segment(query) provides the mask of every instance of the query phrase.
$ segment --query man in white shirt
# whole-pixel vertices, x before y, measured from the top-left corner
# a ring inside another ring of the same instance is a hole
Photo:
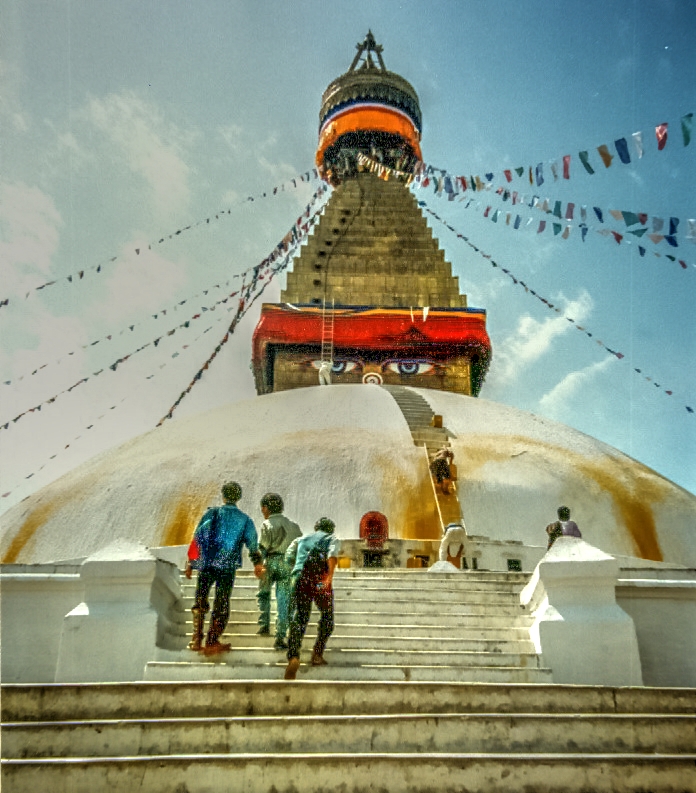
[[[275,583],[276,593],[277,614],[274,649],[279,650],[287,650],[286,636],[288,627],[288,604],[291,568],[285,562],[285,554],[292,541],[303,535],[298,525],[283,515],[284,503],[282,497],[276,493],[265,493],[260,502],[261,511],[265,519],[262,525],[259,547],[264,563],[264,575],[260,578],[257,599],[260,613],[258,621],[259,626],[258,635],[270,635],[270,617],[272,590]]]

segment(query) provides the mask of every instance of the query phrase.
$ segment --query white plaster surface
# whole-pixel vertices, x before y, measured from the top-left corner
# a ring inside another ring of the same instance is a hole
[[[84,560],[80,573],[84,588],[84,600],[64,616],[54,682],[99,682],[136,680],[141,679],[145,665],[155,654],[158,614],[151,601],[153,585],[157,572],[157,559],[143,547],[119,540]]]
[[[451,563],[447,561],[441,561],[439,560],[432,565],[428,568],[428,572],[437,573],[460,573],[463,572]]]
[[[259,498],[270,489],[283,494],[287,512],[307,533],[319,517],[326,514],[335,520],[339,537],[357,539],[360,516],[372,509],[388,515],[391,537],[404,537],[415,499],[428,498],[422,485],[427,474],[422,450],[414,446],[404,417],[388,391],[372,385],[331,386],[286,391],[236,403],[191,418],[176,420],[97,457],[23,501],[0,518],[0,549],[4,562],[47,561],[84,556],[119,538],[151,546],[186,544],[206,505],[220,503],[219,489],[224,480],[237,479],[245,489],[240,505],[260,525]],[[636,556],[646,555],[639,542],[650,535],[663,559],[696,566],[696,497],[612,448],[570,428],[503,405],[449,393],[419,389],[454,435],[451,439],[459,474],[458,493],[469,534],[497,540],[517,540],[534,547],[546,542],[544,526],[555,519],[557,506],[567,503],[586,540],[608,552]]]
[[[634,623],[630,616],[617,605],[615,595],[619,566],[618,561],[578,537],[560,537],[539,563],[532,578],[521,594],[521,602],[533,609],[534,622],[529,635],[545,665],[551,668],[555,683],[631,686],[643,684],[640,656]]]

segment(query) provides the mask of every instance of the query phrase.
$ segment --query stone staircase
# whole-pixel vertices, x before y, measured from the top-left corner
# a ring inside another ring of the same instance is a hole
[[[2,687],[2,784],[7,793],[94,793],[98,791],[160,793],[206,793],[224,791],[277,793],[391,791],[407,793],[512,793],[516,791],[598,793],[692,793],[696,788],[696,690],[687,689],[611,688],[549,685],[392,682],[266,681],[13,685]]]
[[[401,410],[407,423],[415,445],[423,447],[426,452],[425,464],[429,466],[433,456],[440,448],[450,446],[449,440],[450,434],[446,428],[434,426],[434,412],[424,397],[407,387],[399,386],[381,385],[385,390],[389,392]],[[456,487],[453,487],[448,495],[444,495],[435,485],[433,480],[433,490],[438,512],[438,520],[443,530],[450,522],[459,522],[461,518],[461,506],[457,496]]]
[[[461,575],[391,568],[387,569],[337,569],[334,576],[335,606],[335,629],[325,653],[328,666],[318,668],[302,663],[298,678],[308,680],[452,681],[530,683],[551,682],[551,671],[542,666],[528,635],[531,618],[519,603],[519,594],[529,575],[472,571]],[[257,582],[250,570],[239,571],[231,600],[230,619],[222,641],[232,642],[232,652],[208,659],[185,648],[192,629],[191,618],[195,584],[183,578],[179,634],[169,636],[145,670],[146,680],[281,679],[286,662],[285,653],[273,650],[273,638],[256,635],[258,612],[256,601]],[[308,660],[317,630],[313,618],[303,644],[303,661]]]

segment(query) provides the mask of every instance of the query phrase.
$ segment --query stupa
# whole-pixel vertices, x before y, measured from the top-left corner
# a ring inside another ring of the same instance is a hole
[[[173,421],[102,454],[36,492],[1,517],[0,553],[4,563],[40,563],[83,558],[114,541],[138,542],[149,547],[186,545],[206,505],[218,503],[221,482],[235,478],[245,490],[240,506],[259,522],[259,497],[270,489],[283,494],[287,513],[308,532],[320,515],[330,515],[347,547],[359,547],[361,519],[370,512],[384,515],[393,552],[384,562],[402,567],[415,558],[428,565],[435,560],[445,524],[463,519],[470,539],[466,557],[484,568],[532,570],[546,548],[545,528],[561,504],[568,504],[587,541],[609,553],[696,566],[696,497],[646,467],[603,443],[563,425],[478,397],[492,352],[483,309],[470,308],[408,188],[408,174],[420,160],[421,113],[416,92],[406,80],[385,68],[380,47],[369,33],[347,72],[329,84],[321,104],[317,164],[334,189],[318,227],[296,260],[278,304],[264,304],[253,340],[253,369],[259,396],[190,418]],[[426,452],[434,443],[450,445],[458,468],[456,488],[450,499],[440,499],[433,485]],[[360,167],[366,156],[406,175],[386,180]]]
[[[318,227],[295,262],[279,304],[264,304],[253,342],[253,366],[258,394],[314,385],[323,362],[333,382],[404,385],[478,395],[489,363],[491,349],[482,309],[468,308],[466,296],[459,293],[458,282],[405,182],[420,161],[421,112],[416,92],[406,80],[385,68],[381,49],[370,32],[360,45],[348,72],[331,82],[322,97],[316,163],[321,173],[335,188]],[[360,155],[396,170],[402,176],[385,180],[363,168]]]

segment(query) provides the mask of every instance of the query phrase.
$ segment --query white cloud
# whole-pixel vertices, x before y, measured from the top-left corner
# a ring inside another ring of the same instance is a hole
[[[610,367],[616,360],[612,357],[607,357],[583,369],[569,373],[550,391],[540,399],[539,405],[545,415],[560,420],[576,412],[577,405],[573,405],[574,401],[581,397],[584,390],[595,382],[598,375]]]
[[[558,338],[574,329],[574,325],[566,318],[571,318],[576,322],[582,322],[588,315],[592,307],[592,300],[589,294],[584,290],[578,298],[569,302],[561,295],[552,301],[557,305],[565,303],[561,314],[539,321],[526,314],[520,317],[516,331],[499,345],[496,356],[495,376],[498,384],[504,384],[514,380],[527,368],[549,352]]]
[[[170,219],[174,215],[187,212],[190,195],[189,181],[190,169],[184,158],[186,149],[195,137],[166,121],[156,108],[147,104],[132,92],[125,91],[118,94],[112,94],[101,99],[93,99],[88,103],[86,114],[88,121],[105,135],[114,152],[122,157],[131,171],[144,179],[151,188],[155,211],[161,219]]]
[[[59,228],[63,225],[62,219],[51,197],[39,189],[22,183],[10,184],[0,184],[0,229],[2,236],[0,243],[0,259],[3,263],[3,296],[10,291],[19,291],[36,286],[46,278],[37,278],[37,274],[45,275],[50,272],[52,261],[60,240]]]
[[[186,281],[185,267],[162,257],[147,248],[147,243],[141,238],[129,242],[124,245],[120,256],[111,269],[106,282],[108,296],[105,302],[97,301],[90,306],[89,313],[93,319],[108,323],[125,321],[128,316],[141,316],[167,307],[169,301]],[[136,249],[140,250],[139,254],[134,253]]]

